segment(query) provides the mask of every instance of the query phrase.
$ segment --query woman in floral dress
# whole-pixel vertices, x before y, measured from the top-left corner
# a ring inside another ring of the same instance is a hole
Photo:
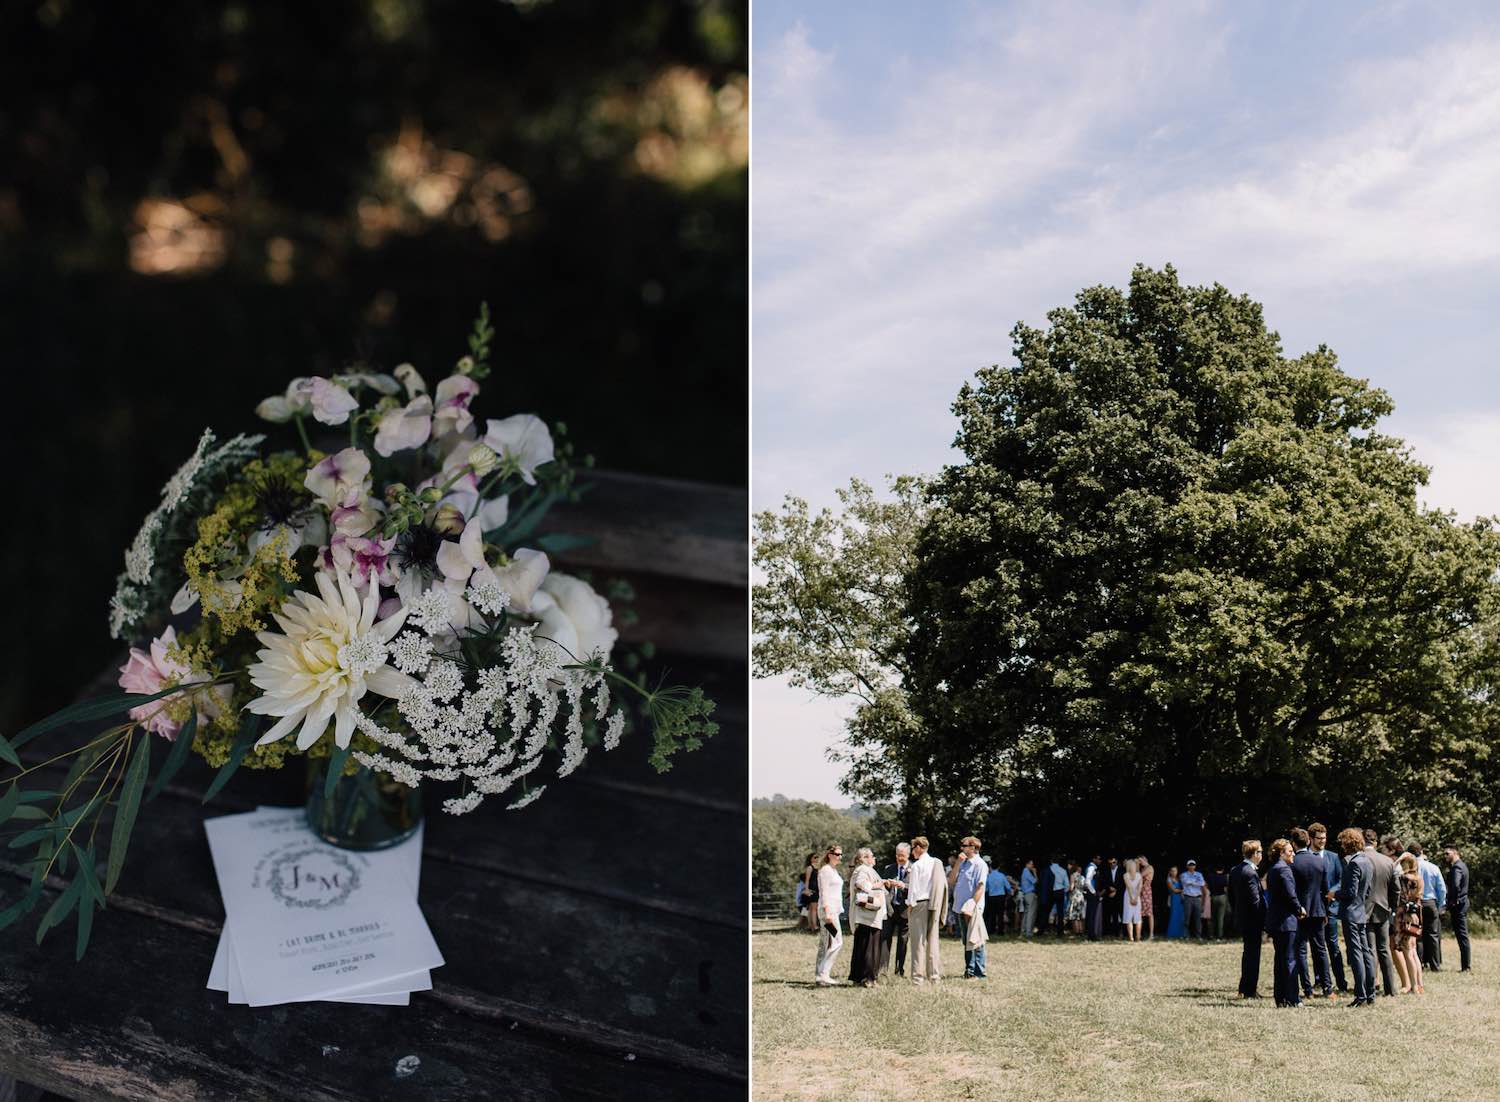
[[[1137,858],[1139,870],[1143,879],[1142,891],[1141,920],[1143,940],[1151,940],[1154,922],[1153,911],[1153,881],[1154,871],[1148,860],[1143,854]]]
[[[1075,934],[1083,934],[1082,924],[1087,910],[1081,870],[1077,864],[1069,861],[1069,884],[1066,920],[1070,923]]]

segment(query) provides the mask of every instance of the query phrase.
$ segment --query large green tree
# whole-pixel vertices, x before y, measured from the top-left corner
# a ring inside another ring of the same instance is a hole
[[[927,795],[956,819],[983,820],[1018,846],[1162,846],[1232,840],[1243,830],[1276,831],[1318,815],[1331,823],[1388,821],[1427,780],[1472,762],[1488,743],[1489,642],[1500,541],[1489,522],[1463,524],[1416,501],[1428,471],[1378,423],[1393,408],[1387,394],[1344,372],[1326,346],[1288,358],[1255,302],[1219,287],[1184,287],[1173,270],[1135,269],[1128,290],[1094,286],[1048,316],[1048,328],[1014,327],[1015,363],[983,369],[955,402],[963,458],[931,483],[930,511],[910,563],[903,670],[919,736],[890,747],[894,759],[919,758],[938,788]]]

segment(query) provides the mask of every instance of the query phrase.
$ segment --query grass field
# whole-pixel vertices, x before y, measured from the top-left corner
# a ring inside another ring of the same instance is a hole
[[[942,941],[942,985],[923,989],[887,977],[876,989],[818,988],[812,984],[816,939],[809,933],[787,930],[753,935],[753,1097],[765,1100],[875,1100],[1044,1099],[1174,1100],[1335,1099],[1341,1100],[1500,1099],[1500,994],[1500,942],[1474,942],[1474,972],[1427,974],[1425,995],[1377,999],[1374,1008],[1348,1011],[1345,1000],[1314,1000],[1301,1011],[1278,1010],[1271,1001],[1270,944],[1262,952],[1261,1001],[1236,1001],[1239,944],[993,941],[988,948],[988,980],[962,980],[962,955],[955,939]],[[1445,969],[1456,969],[1457,945],[1444,937]],[[847,937],[833,975],[848,978]]]

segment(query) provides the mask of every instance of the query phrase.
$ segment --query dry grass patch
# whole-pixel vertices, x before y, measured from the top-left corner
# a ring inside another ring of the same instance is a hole
[[[1234,999],[1240,947],[1236,944],[991,942],[987,981],[962,981],[962,955],[955,940],[942,942],[943,983],[935,990],[888,979],[873,990],[813,987],[814,937],[795,931],[753,935],[754,1098],[768,1100],[860,1102],[899,1098],[990,1099],[1229,1100],[1259,1097],[1339,1097],[1341,1101],[1500,1097],[1500,1020],[1500,975],[1484,972],[1493,942],[1475,943],[1476,972],[1428,974],[1426,996],[1380,999],[1371,1010],[1345,1010],[1346,1000],[1315,1000],[1302,1011],[1277,1010],[1271,1001],[1270,946],[1263,951],[1261,990],[1268,997],[1253,1004]],[[847,955],[842,953],[834,975],[847,975]],[[1444,939],[1451,968],[1457,946]]]

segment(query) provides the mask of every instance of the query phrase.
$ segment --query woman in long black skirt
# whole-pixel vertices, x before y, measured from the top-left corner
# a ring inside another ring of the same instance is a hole
[[[871,849],[865,847],[858,850],[849,883],[850,903],[848,910],[854,935],[854,943],[851,955],[850,983],[873,988],[879,973],[881,960],[880,931],[885,918],[886,896],[882,881],[874,867],[875,859]]]

